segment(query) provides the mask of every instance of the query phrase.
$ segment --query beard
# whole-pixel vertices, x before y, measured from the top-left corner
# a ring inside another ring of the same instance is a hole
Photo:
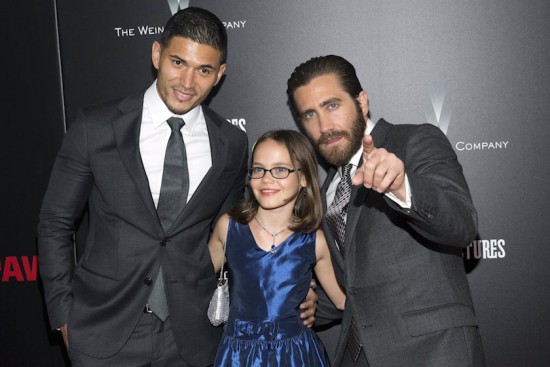
[[[317,140],[313,141],[314,146],[327,162],[334,166],[339,167],[347,164],[356,152],[361,148],[366,126],[366,120],[362,113],[360,107],[356,105],[356,115],[349,131],[341,130],[338,131],[334,130],[327,133],[323,133]],[[344,141],[340,146],[328,147],[325,144],[329,141],[337,137],[342,137]]]

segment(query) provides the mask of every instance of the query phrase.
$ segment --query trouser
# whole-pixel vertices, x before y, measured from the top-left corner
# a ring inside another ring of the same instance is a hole
[[[128,340],[122,348],[113,356],[106,358],[96,358],[80,352],[69,347],[68,353],[73,367],[188,367],[189,365],[185,363],[180,354],[176,345],[170,322],[170,317],[163,322],[151,313],[143,313],[143,314]]]

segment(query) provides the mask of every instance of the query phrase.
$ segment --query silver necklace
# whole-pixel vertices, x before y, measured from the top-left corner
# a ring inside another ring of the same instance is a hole
[[[289,228],[287,227],[284,228],[278,232],[274,234],[267,230],[260,222],[256,216],[254,218],[257,224],[267,233],[272,236],[273,239],[271,247],[269,251],[269,252],[274,253],[277,251],[277,247],[275,245],[275,240],[276,236],[280,234]]]

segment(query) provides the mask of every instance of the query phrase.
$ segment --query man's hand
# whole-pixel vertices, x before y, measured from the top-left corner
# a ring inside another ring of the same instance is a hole
[[[68,350],[69,343],[68,345],[68,331],[67,324],[63,324],[60,328],[65,346]]]
[[[352,183],[355,185],[363,184],[366,188],[372,189],[380,193],[385,193],[390,192],[397,196],[400,200],[405,201],[406,189],[404,163],[394,154],[389,152],[383,148],[375,148],[372,136],[366,135],[363,139],[363,162],[352,179]]]
[[[312,280],[306,299],[307,300],[300,305],[300,309],[304,311],[300,315],[304,325],[310,328],[314,325],[316,308],[317,308],[318,296],[314,290],[316,285],[314,280]]]

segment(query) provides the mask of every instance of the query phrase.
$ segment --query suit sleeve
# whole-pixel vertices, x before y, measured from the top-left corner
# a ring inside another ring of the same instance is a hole
[[[92,183],[92,176],[87,153],[87,141],[84,120],[82,117],[73,124],[66,135],[53,167],[48,185],[39,215],[38,231],[38,248],[40,263],[40,272],[44,286],[45,299],[52,328],[56,328],[67,322],[68,315],[72,302],[72,296],[71,285],[75,263],[74,243],[73,239],[77,224],[86,206]]]
[[[343,311],[336,308],[320,285],[315,288],[315,291],[319,297],[317,305],[317,309],[315,315],[315,327],[325,327],[333,324],[341,320],[343,316]]]
[[[221,207],[213,223],[216,223],[220,216],[224,214],[236,203],[244,198],[244,194],[246,178],[246,173],[248,162],[248,141],[246,136],[247,135],[243,134],[238,136],[244,137],[239,143],[234,145],[240,148],[240,152],[241,152],[238,165],[237,173],[233,182],[232,187],[229,193]]]
[[[397,144],[405,144],[402,158],[411,188],[411,210],[403,210],[390,200],[386,199],[391,206],[406,213],[410,227],[426,239],[439,244],[456,247],[466,247],[475,237],[477,233],[477,214],[460,164],[447,138],[436,126],[427,125],[420,125],[416,131],[408,136],[398,140]]]

